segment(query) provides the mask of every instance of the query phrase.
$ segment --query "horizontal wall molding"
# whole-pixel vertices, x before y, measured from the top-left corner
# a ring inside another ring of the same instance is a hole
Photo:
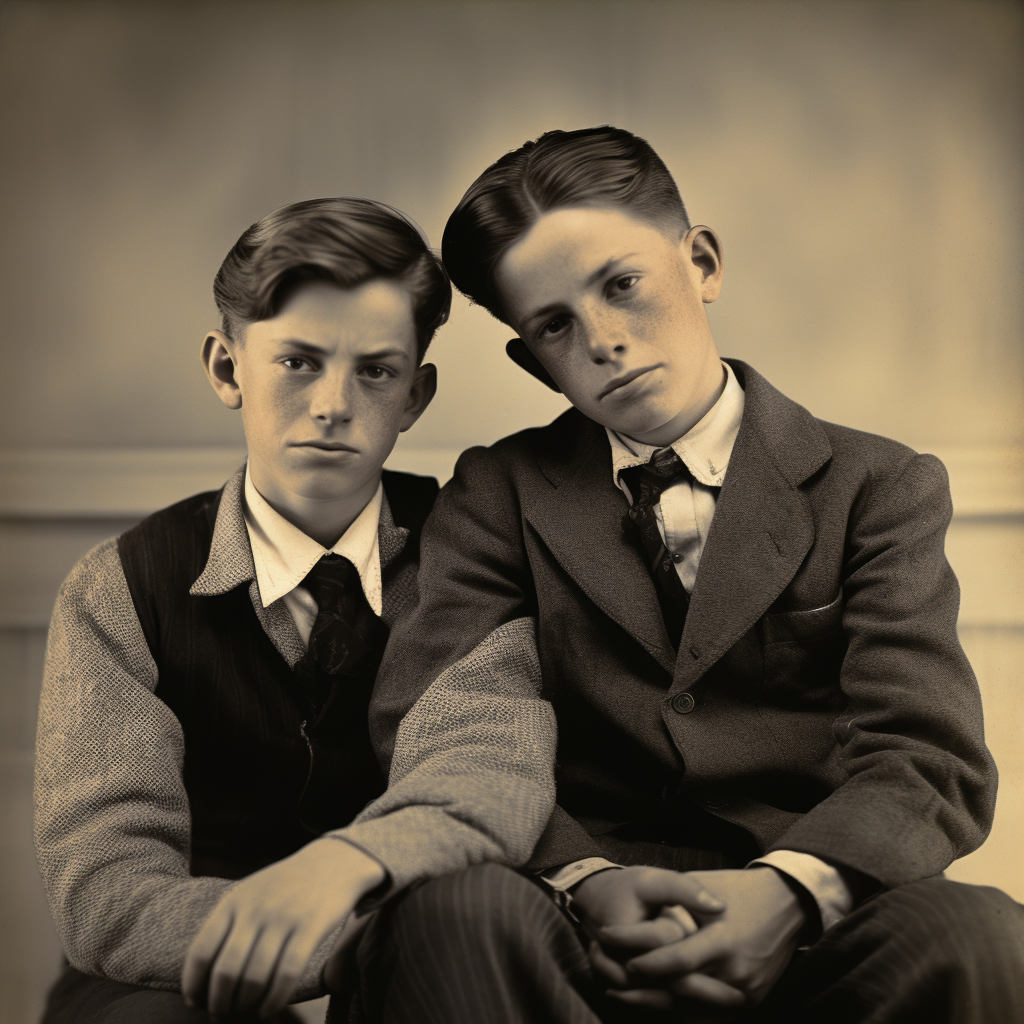
[[[192,448],[134,448],[32,449],[0,451],[0,519],[39,520],[82,519],[86,520],[138,518],[198,492],[219,488],[244,461],[247,453],[240,447],[200,447]],[[461,448],[400,448],[388,459],[387,468],[437,477],[443,482],[448,481]]]
[[[244,451],[237,448],[43,450],[0,453],[0,621],[0,628],[31,629],[46,626],[59,584],[84,552],[104,538],[120,533],[149,512],[200,491],[216,488],[244,461]],[[961,627],[1020,629],[1024,624],[1024,465],[1021,448],[931,448],[948,465],[956,513],[945,548],[961,585]],[[448,479],[460,451],[456,448],[417,448],[400,446],[389,461],[390,468]]]
[[[245,459],[245,450],[239,447],[28,449],[0,451],[0,519],[84,519],[140,517],[199,491],[217,488]],[[948,467],[956,517],[1012,517],[1024,515],[1024,446],[931,446],[923,443],[916,448],[937,455]],[[436,476],[442,483],[448,480],[461,449],[454,447],[418,448],[404,445],[397,448],[388,461],[388,468]]]

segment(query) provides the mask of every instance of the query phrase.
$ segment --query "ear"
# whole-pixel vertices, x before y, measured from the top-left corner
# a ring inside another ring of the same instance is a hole
[[[240,409],[242,404],[242,394],[237,378],[237,345],[221,331],[211,331],[205,336],[201,348],[201,358],[204,369],[213,388],[222,402],[230,409]]]
[[[436,368],[434,364],[427,363],[420,366],[415,373],[399,429],[402,432],[408,430],[418,419],[430,403],[436,393],[437,381]]]
[[[716,233],[709,227],[702,225],[696,225],[687,232],[680,243],[683,253],[701,274],[700,285],[701,296],[704,303],[710,303],[717,299],[721,290],[724,272],[721,242]]]
[[[521,339],[517,337],[508,341],[506,345],[506,353],[515,363],[555,392],[561,393],[561,390],[542,364]]]

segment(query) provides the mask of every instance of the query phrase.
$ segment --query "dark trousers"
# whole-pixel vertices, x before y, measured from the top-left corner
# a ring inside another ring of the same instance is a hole
[[[591,972],[577,931],[536,883],[504,867],[485,865],[429,882],[384,908],[370,925],[359,948],[360,988],[351,1007],[334,999],[328,1018],[331,1024],[401,1024],[618,1024],[623,1021],[685,1020],[626,1010],[604,998]],[[745,1024],[940,1024],[1019,1024],[1024,1021],[1024,908],[998,890],[932,878],[886,892],[867,901],[795,959],[766,1001],[737,1018]]]
[[[46,1009],[41,1024],[146,1024],[213,1024],[215,1018],[204,1012],[193,1012],[187,1008],[180,992],[153,989],[129,985],[87,975],[67,966],[49,993]],[[272,1018],[274,1024],[298,1024],[299,1018],[288,1010]],[[231,1018],[238,1021],[257,1021],[254,1017]]]

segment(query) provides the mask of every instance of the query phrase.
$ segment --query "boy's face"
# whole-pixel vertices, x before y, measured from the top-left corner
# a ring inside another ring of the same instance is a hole
[[[241,408],[249,454],[250,471],[258,491],[282,510],[320,501],[369,500],[379,481],[381,469],[399,434],[413,424],[434,394],[434,367],[417,365],[417,347],[410,293],[402,284],[380,279],[349,290],[326,282],[309,282],[296,287],[275,317],[249,325],[240,344],[215,331],[207,340],[219,338],[233,366],[221,367],[234,375],[230,383],[211,378],[223,401]]]
[[[680,241],[619,209],[578,207],[549,211],[500,259],[494,279],[510,324],[576,408],[595,421],[648,444],[667,445],[685,433],[713,403],[725,378],[702,303],[718,297],[722,268],[717,239],[708,228],[694,227]]]

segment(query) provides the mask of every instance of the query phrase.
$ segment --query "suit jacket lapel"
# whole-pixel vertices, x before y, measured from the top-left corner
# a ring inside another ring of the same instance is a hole
[[[538,489],[524,504],[526,517],[555,558],[589,599],[636,640],[670,673],[676,658],[666,631],[652,578],[637,549],[622,527],[622,518],[628,509],[628,502],[612,480],[610,452],[605,430],[575,412],[566,415],[575,435],[567,436],[568,445],[560,451],[552,444],[552,456],[539,460],[541,469],[551,486]]]
[[[381,569],[384,573],[398,557],[404,549],[410,533],[409,529],[397,526],[395,522],[386,490],[384,490],[378,524],[378,541]]]
[[[814,529],[807,498],[799,486],[832,456],[824,432],[807,411],[784,397],[747,365],[730,360],[746,391],[744,415],[702,556],[690,603],[672,688],[688,688],[757,622],[793,578],[813,543]]]

